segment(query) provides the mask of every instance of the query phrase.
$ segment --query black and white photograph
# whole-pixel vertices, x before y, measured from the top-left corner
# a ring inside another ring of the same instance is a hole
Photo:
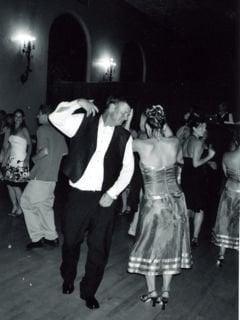
[[[0,186],[0,320],[239,320],[239,312],[240,135],[240,8],[237,0],[9,0],[0,2]]]

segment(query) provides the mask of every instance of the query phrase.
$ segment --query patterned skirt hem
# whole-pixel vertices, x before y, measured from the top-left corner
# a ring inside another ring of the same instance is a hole
[[[192,268],[192,264],[188,264],[190,265],[185,265],[178,268],[174,270],[166,270],[152,271],[144,270],[136,268],[128,268],[127,272],[128,271],[130,273],[134,273],[143,275],[156,276],[166,274],[173,275],[180,274],[183,268],[184,269],[190,269]]]
[[[227,243],[224,241],[213,241],[213,244],[220,247],[223,247],[236,250],[239,251],[239,244],[235,244]]]
[[[235,238],[223,235],[215,234],[213,234],[213,237],[212,242],[217,246],[223,246],[223,247],[232,249],[239,250],[239,238]]]
[[[136,273],[146,275],[150,275],[173,274],[177,274],[181,272],[181,269],[190,269],[192,266],[192,261],[191,256],[185,254],[184,257],[180,258],[164,259],[146,259],[142,258],[130,257],[130,259],[128,265],[128,272],[131,273]]]

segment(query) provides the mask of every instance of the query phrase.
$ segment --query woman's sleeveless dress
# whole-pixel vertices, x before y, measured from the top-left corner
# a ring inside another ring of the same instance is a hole
[[[221,246],[234,249],[239,250],[239,226],[240,204],[240,171],[235,171],[227,167],[227,174],[228,180],[233,181],[238,183],[239,187],[237,190],[232,190],[225,186],[220,199],[215,225],[213,229],[213,243],[217,246]]]
[[[206,177],[205,166],[203,165],[195,168],[193,165],[193,160],[189,157],[184,157],[184,164],[182,170],[181,179],[181,183],[183,191],[185,195],[186,200],[187,208],[195,212],[199,212],[200,210],[204,210],[205,206],[205,202],[206,196],[205,192],[206,184]]]
[[[136,236],[136,242],[132,250],[129,258],[128,269],[129,273],[137,273],[146,275],[173,274],[180,273],[181,268],[190,268],[192,264],[189,236],[189,228],[185,198],[183,193],[179,187],[176,180],[177,174],[177,167],[175,166],[160,169],[146,166],[140,163],[144,184],[144,188],[145,192],[141,201],[140,209],[140,213]]]
[[[26,139],[16,135],[10,135],[8,140],[10,144],[10,153],[6,167],[5,176],[5,180],[11,184],[19,183],[24,182],[28,179],[29,173],[29,168],[24,166],[24,161],[26,157],[27,151],[27,143]]]

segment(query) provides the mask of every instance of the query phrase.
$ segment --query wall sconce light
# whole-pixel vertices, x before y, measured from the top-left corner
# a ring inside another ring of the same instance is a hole
[[[113,78],[113,74],[115,70],[116,65],[117,65],[113,58],[109,57],[103,57],[97,61],[96,65],[100,67],[104,70],[103,81],[112,82]]]
[[[22,54],[26,57],[27,63],[25,71],[24,71],[20,77],[20,79],[23,85],[28,79],[30,71],[31,73],[32,71],[31,64],[31,60],[33,57],[32,51],[36,48],[35,47],[34,41],[35,43],[36,38],[28,34],[18,34],[17,36],[13,38],[13,40],[19,42],[21,46],[21,50]]]

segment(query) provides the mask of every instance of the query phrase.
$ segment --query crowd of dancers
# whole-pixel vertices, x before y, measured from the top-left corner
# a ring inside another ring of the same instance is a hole
[[[63,279],[62,290],[63,294],[71,294],[75,289],[74,285],[82,241],[87,237],[88,251],[84,277],[80,284],[80,296],[91,310],[100,307],[95,295],[103,277],[109,254],[118,199],[122,194],[125,202],[134,194],[133,220],[128,233],[134,236],[134,244],[131,250],[127,267],[128,272],[144,275],[146,280],[147,292],[140,297],[141,302],[151,302],[153,306],[160,304],[164,310],[170,296],[170,287],[173,275],[181,273],[181,269],[190,269],[193,263],[191,250],[199,245],[199,238],[206,208],[205,172],[207,166],[215,171],[220,164],[225,177],[212,234],[212,242],[219,247],[219,253],[216,263],[218,267],[222,266],[227,248],[238,250],[239,246],[240,180],[240,131],[237,125],[233,131],[231,143],[221,158],[221,163],[216,163],[216,151],[208,140],[208,131],[207,126],[209,119],[192,110],[185,118],[185,124],[175,134],[168,124],[166,109],[159,104],[150,106],[141,114],[140,129],[137,133],[132,131],[132,120],[138,111],[131,108],[126,99],[109,98],[101,115],[93,100],[81,99],[60,103],[55,110],[46,105],[41,105],[37,116],[40,125],[37,131],[37,139],[35,148],[25,123],[24,111],[17,109],[12,116],[0,112],[1,132],[1,180],[7,187],[12,205],[11,216],[24,216],[26,226],[31,242],[27,244],[27,249],[41,248],[45,245],[57,247],[60,243],[55,224],[53,208],[55,187],[62,158],[65,157],[63,172],[69,180],[69,188],[62,225],[63,235],[61,273]],[[161,293],[156,290],[156,278],[161,274],[163,279]],[[193,218],[193,229],[190,233],[189,218]]]

